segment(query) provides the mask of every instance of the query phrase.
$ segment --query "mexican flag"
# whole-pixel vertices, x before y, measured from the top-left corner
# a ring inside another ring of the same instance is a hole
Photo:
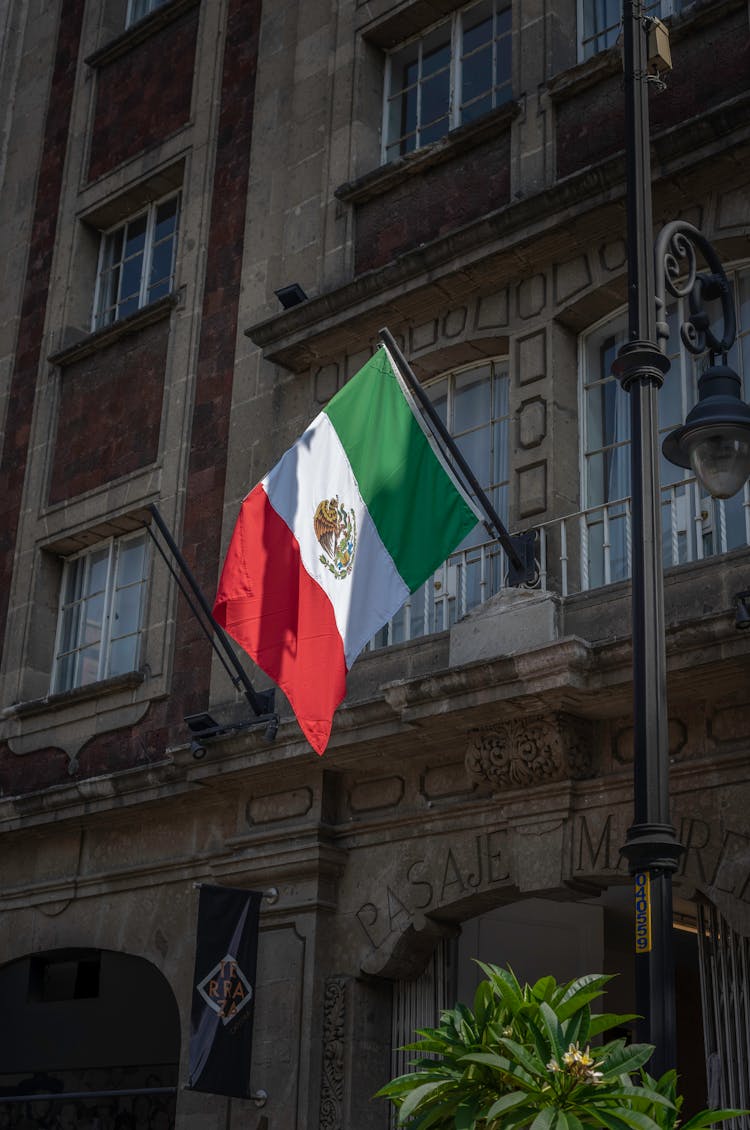
[[[327,746],[335,710],[346,693],[346,675],[362,648],[469,533],[480,517],[469,497],[446,462],[388,351],[383,346],[332,400],[270,472],[244,499],[225,559],[214,608],[214,617],[284,691],[310,744],[321,755]]]

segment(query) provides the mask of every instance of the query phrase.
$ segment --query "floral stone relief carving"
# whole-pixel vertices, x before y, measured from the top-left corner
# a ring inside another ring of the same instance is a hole
[[[536,716],[506,719],[485,727],[470,730],[465,764],[470,780],[496,789],[533,786],[569,779],[585,779],[593,775],[590,726],[585,720],[560,712]]]

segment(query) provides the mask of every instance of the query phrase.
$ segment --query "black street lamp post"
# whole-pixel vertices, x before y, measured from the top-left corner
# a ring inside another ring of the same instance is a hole
[[[638,1037],[657,1046],[649,1069],[657,1076],[676,1065],[675,989],[672,938],[672,877],[683,851],[670,820],[668,769],[668,727],[657,403],[657,393],[671,364],[659,344],[668,338],[665,289],[675,296],[690,296],[690,315],[680,332],[691,352],[726,355],[735,338],[734,311],[730,286],[712,247],[693,226],[678,221],[665,227],[654,255],[648,103],[648,27],[654,23],[645,13],[644,0],[623,0],[628,271],[628,340],[619,351],[614,371],[630,395],[631,427],[633,705],[634,724],[634,820],[622,849],[636,884],[636,1009],[641,1016]],[[684,425],[665,439],[664,456],[679,465],[692,466],[712,494],[724,498],[740,489],[750,470],[750,409],[739,399],[739,378],[724,366],[711,366],[699,384],[699,402]],[[720,342],[712,335],[702,301],[717,298],[722,302],[724,333]],[[696,245],[708,263],[710,274],[696,272]],[[681,282],[681,263],[687,264],[687,279]]]

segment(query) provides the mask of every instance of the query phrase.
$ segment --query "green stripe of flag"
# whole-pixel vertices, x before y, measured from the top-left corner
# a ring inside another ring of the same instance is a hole
[[[408,404],[393,371],[386,350],[381,348],[329,403],[325,411],[334,426],[351,465],[363,499],[385,545],[409,590],[413,592],[432,574],[476,524],[477,519],[436,456]]]

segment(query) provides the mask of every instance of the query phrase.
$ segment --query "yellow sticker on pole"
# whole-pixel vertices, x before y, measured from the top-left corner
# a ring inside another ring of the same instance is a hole
[[[634,877],[635,889],[635,948],[636,954],[650,953],[652,947],[651,918],[651,899],[650,878],[649,871],[638,872]]]

